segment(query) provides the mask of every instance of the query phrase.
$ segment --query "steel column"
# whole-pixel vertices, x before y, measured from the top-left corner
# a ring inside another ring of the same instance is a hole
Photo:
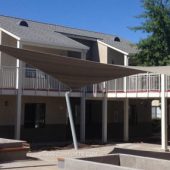
[[[70,123],[70,124],[72,135],[73,142],[75,150],[79,149],[78,148],[78,145],[77,140],[75,128],[73,119],[71,106],[70,101],[70,97],[69,96],[70,92],[71,91],[65,93],[65,95],[67,108],[68,112],[68,115]]]

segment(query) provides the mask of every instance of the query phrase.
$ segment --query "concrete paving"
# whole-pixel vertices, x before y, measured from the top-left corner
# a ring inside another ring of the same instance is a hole
[[[152,153],[152,155],[160,155],[157,153],[164,154],[164,151],[161,150],[161,146],[156,144],[138,143],[121,143],[117,144],[99,145],[89,145],[91,146],[86,145],[82,146],[79,150],[75,151],[73,148],[69,147],[61,148],[53,150],[42,150],[38,151],[30,152],[26,155],[31,159],[19,161],[15,161],[3,163],[0,164],[0,169],[24,170],[34,169],[37,170],[40,170],[38,169],[44,170],[48,169],[49,170],[58,170],[57,165],[57,158],[71,158],[90,157],[104,155],[111,153],[121,152],[126,151],[130,154],[137,151],[138,155],[142,154],[146,152]],[[170,153],[166,153],[166,158],[170,160]]]

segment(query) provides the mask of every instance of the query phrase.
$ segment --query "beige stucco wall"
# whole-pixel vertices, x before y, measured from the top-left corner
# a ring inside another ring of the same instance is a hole
[[[67,114],[66,115],[67,111],[66,108],[65,99],[61,97],[60,98],[50,97],[31,97],[26,96],[22,97],[22,125],[24,122],[24,104],[27,103],[46,103],[46,124],[66,124]],[[15,124],[16,116],[16,96],[0,96],[0,126],[5,125],[13,125]]]
[[[24,104],[27,103],[46,103],[46,124],[66,124],[66,112],[67,114],[65,99],[62,97],[32,97],[24,96],[22,102],[22,125],[24,122]]]
[[[108,48],[108,58],[107,63],[111,64],[124,65],[124,54],[121,53],[114,50],[110,48]]]
[[[9,45],[7,46],[17,47],[17,40],[6,34],[7,33],[2,32],[1,41],[3,45]],[[8,55],[4,53],[2,53],[1,62],[2,65],[5,66],[16,66],[16,60],[15,58]]]
[[[16,119],[15,114],[16,116],[16,99],[15,101],[16,97],[14,96],[0,96],[0,126],[5,125],[14,125]]]
[[[99,55],[99,59],[101,63],[107,63],[111,64],[124,65],[124,54],[121,53],[115,50],[108,47],[106,46],[108,45],[101,44],[99,41],[98,43],[98,49]]]
[[[98,41],[98,46],[99,58],[99,62],[102,63],[107,63],[107,50],[108,50],[107,46],[104,45],[99,42]]]

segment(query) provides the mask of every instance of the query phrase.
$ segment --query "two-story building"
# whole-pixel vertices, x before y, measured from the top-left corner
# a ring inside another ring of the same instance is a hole
[[[0,137],[11,138],[18,138],[32,142],[48,142],[65,143],[71,140],[71,135],[65,101],[64,94],[68,87],[55,79],[39,70],[4,53],[0,52]],[[159,99],[161,90],[159,74],[140,74],[107,82],[86,87],[84,96],[83,105],[81,100],[83,91],[77,90],[73,91],[71,95],[71,101],[75,125],[78,137],[82,142],[89,141],[101,141],[105,142],[109,141],[122,140],[127,141],[132,139],[149,137],[152,135],[151,112],[151,102],[155,99]],[[67,27],[28,20],[19,18],[0,16],[0,44],[20,48],[49,53],[57,54],[69,57],[74,57],[109,64],[128,65],[129,56],[137,52],[136,48],[132,43],[117,36],[101,33]],[[103,121],[104,114],[102,110],[103,100],[103,89],[107,89],[107,120]],[[167,94],[170,87],[169,77],[167,75],[167,82],[166,86]],[[81,116],[84,112],[84,121],[82,123]],[[104,131],[102,127],[108,128]]]

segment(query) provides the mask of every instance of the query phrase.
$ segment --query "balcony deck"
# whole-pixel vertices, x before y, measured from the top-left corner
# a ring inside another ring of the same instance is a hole
[[[114,80],[109,81],[104,83],[97,84],[86,87],[86,94],[87,98],[96,97],[103,97],[103,92],[107,92],[107,96],[110,98],[122,98],[129,97],[135,98],[139,97],[140,98],[159,98],[161,94],[160,95],[161,89],[161,79],[159,74],[148,73],[146,74],[140,74]],[[45,96],[64,96],[64,93],[70,89],[66,86],[52,77],[48,75],[37,69],[31,68],[22,68],[22,95]],[[18,67],[11,67],[4,66],[0,68],[0,95],[17,95],[17,83],[16,76]],[[166,76],[165,91],[166,89],[166,97],[170,97],[170,76]],[[72,92],[72,97],[79,97],[81,94],[80,90],[76,90]]]

